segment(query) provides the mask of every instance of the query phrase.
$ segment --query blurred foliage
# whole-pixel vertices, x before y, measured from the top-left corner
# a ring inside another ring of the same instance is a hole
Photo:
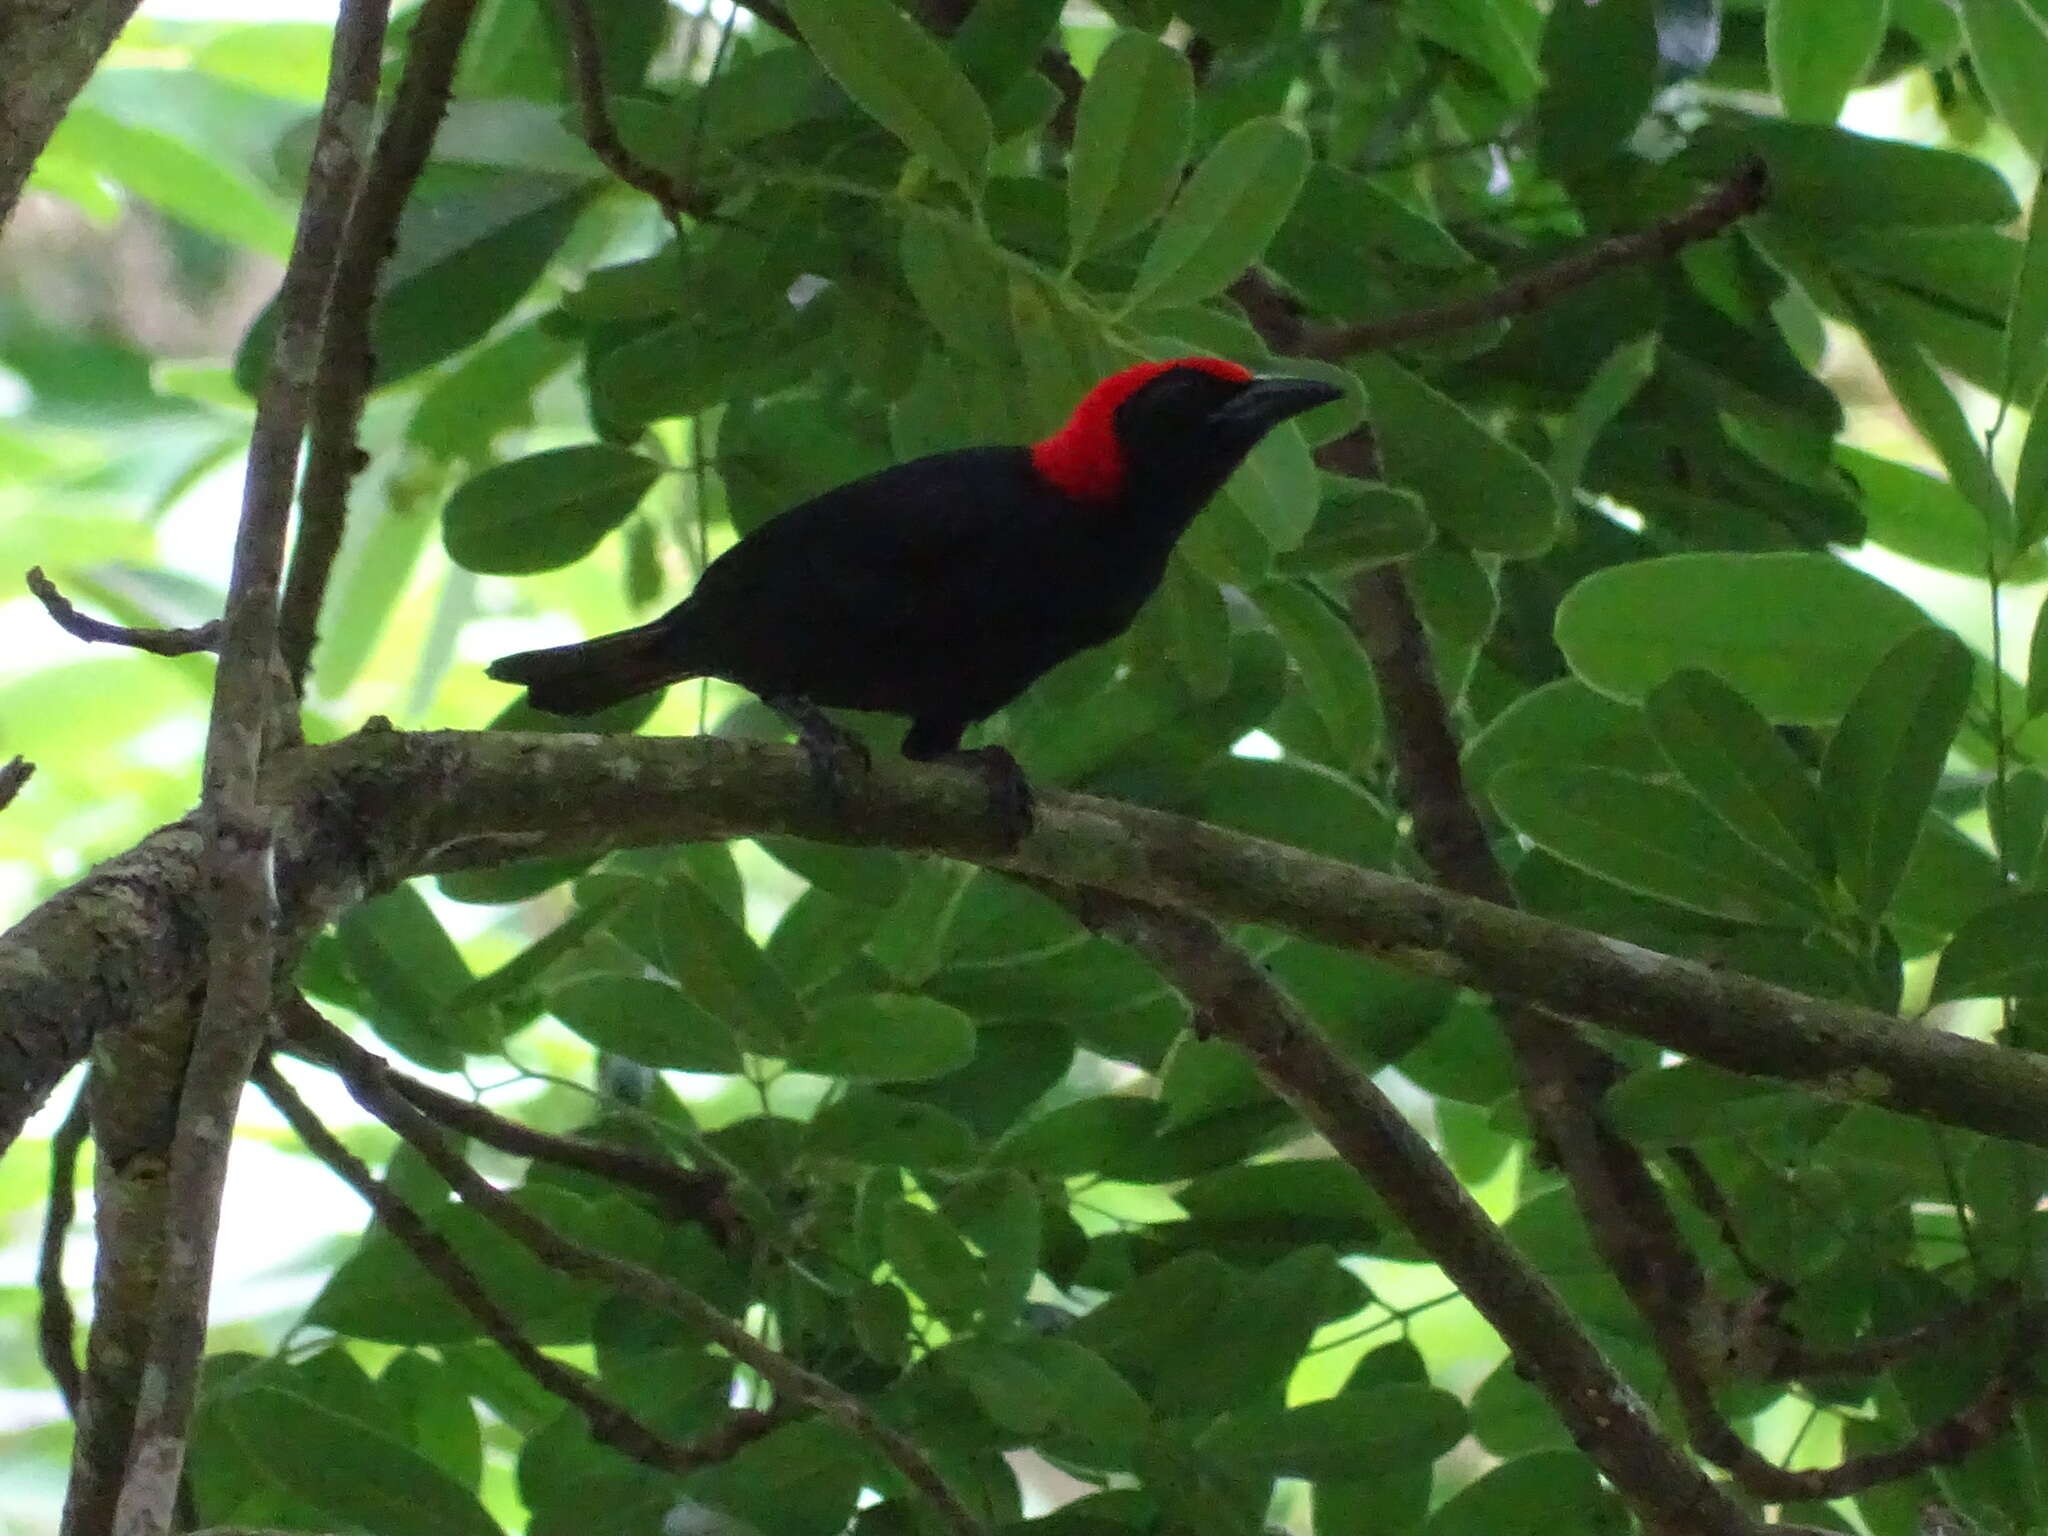
[[[2048,434],[2027,427],[2048,354],[2048,267],[2009,186],[2043,149],[2048,30],[2033,0],[1398,0],[983,0],[948,38],[884,0],[787,0],[805,41],[635,0],[601,6],[614,118],[632,151],[702,192],[707,213],[673,230],[576,140],[556,25],[536,0],[484,0],[449,119],[403,229],[376,321],[377,387],[313,685],[315,736],[388,712],[402,725],[555,729],[481,677],[480,662],[523,643],[600,631],[675,601],[710,554],[799,499],[904,455],[1047,432],[1092,379],[1131,360],[1198,351],[1329,373],[1269,350],[1245,305],[1262,293],[1291,325],[1367,322],[1460,297],[1681,209],[1752,156],[1769,167],[1769,207],[1737,231],[1500,319],[1346,362],[1347,398],[1273,435],[1197,524],[1130,635],[1064,666],[988,728],[1041,780],[1176,810],[1374,868],[1411,871],[1369,666],[1344,616],[1356,572],[1404,560],[1500,851],[1532,911],[1876,1008],[2018,994],[2006,1037],[2040,1046],[2048,661],[2018,686],[2016,636],[1985,645],[1983,585],[2038,580],[2048,516]],[[886,853],[777,841],[518,865],[405,889],[360,908],[312,946],[302,984],[418,1068],[545,1086],[520,1114],[727,1173],[741,1235],[661,1222],[641,1199],[536,1163],[514,1182],[524,1201],[695,1288],[904,1427],[1004,1527],[1025,1517],[1017,1447],[1097,1489],[1030,1531],[1373,1534],[1625,1530],[1629,1520],[1550,1412],[1375,1199],[1139,961],[998,877]],[[50,144],[0,275],[0,358],[19,403],[0,423],[0,570],[40,563],[79,601],[127,623],[190,624],[218,609],[237,466],[268,322],[250,300],[286,244],[325,59],[320,27],[138,22]],[[216,1336],[191,1466],[202,1523],[387,1533],[719,1531],[877,1536],[925,1527],[866,1446],[801,1419],[688,1478],[653,1472],[596,1443],[377,1228],[316,1256],[310,1309]],[[1648,1148],[1688,1145],[1728,1195],[1727,1219],[1687,1218],[1711,1275],[1740,1292],[1735,1232],[1820,1344],[1923,1322],[2001,1278],[2038,1290],[2039,1156],[1626,1048],[1615,1120]],[[1665,1405],[1656,1358],[1529,1138],[1483,1004],[1314,944],[1246,935],[1348,1057],[1403,1084],[1404,1101],[1652,1405]],[[0,744],[42,768],[0,827],[16,907],[190,803],[209,664],[77,651],[15,602]],[[388,1167],[529,1331],[665,1434],[701,1435],[759,1390],[682,1324],[551,1274],[492,1233],[400,1153]],[[1737,1429],[1795,1467],[1913,1436],[1976,1389],[1991,1349],[1975,1339],[1893,1369],[1724,1394]],[[2048,1464],[2022,1424],[1973,1457],[1799,1518],[1901,1536],[1936,1502],[1984,1532],[2048,1524]],[[713,683],[607,723],[659,732],[777,730],[752,701]],[[0,1437],[14,1507],[55,1499],[64,1439],[47,1425]],[[1310,453],[1369,416],[1386,483],[1326,473]],[[0,1181],[10,1240],[28,1242],[41,1182],[29,1142]],[[1850,91],[1880,89],[1898,137],[1835,127]],[[1035,64],[1052,46],[1088,77],[1073,111]],[[18,1344],[0,1379],[41,1382]]]

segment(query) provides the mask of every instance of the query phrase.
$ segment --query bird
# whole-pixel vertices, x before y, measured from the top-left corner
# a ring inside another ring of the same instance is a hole
[[[918,457],[851,481],[772,517],[708,564],[687,597],[653,621],[577,643],[511,654],[489,664],[488,677],[524,686],[535,709],[582,716],[692,677],[722,678],[754,693],[789,724],[826,796],[840,801],[852,777],[870,767],[866,746],[822,712],[831,707],[907,716],[900,752],[911,761],[952,761],[981,772],[1005,839],[1012,847],[1032,826],[1033,793],[1013,755],[1000,745],[962,749],[962,736],[1068,657],[1121,635],[1163,578],[1174,543],[1259,441],[1277,425],[1342,393],[1324,379],[1256,374],[1227,358],[1190,356],[1128,366],[1093,385],[1060,428],[1034,444],[977,446]]]

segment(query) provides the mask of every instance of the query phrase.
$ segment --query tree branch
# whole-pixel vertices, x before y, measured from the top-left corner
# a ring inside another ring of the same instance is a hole
[[[989,817],[981,781],[966,771],[880,759],[840,814],[817,803],[801,752],[771,743],[721,739],[375,731],[282,755],[265,790],[280,809],[277,880],[288,928],[303,934],[401,878],[537,855],[591,855],[622,848],[773,834],[937,854],[1240,922],[1255,922],[1572,1018],[1600,1024],[1730,1069],[2032,1145],[2048,1145],[2048,1056],[1900,1022],[1856,1005],[1827,1001],[1425,885],[1165,813],[1073,794],[1046,794],[1035,832],[1012,850]],[[0,1145],[100,1031],[120,1028],[139,1008],[188,996],[200,978],[200,874],[192,829],[178,822],[49,900],[0,941]]]
[[[136,9],[139,0],[9,0],[5,17],[7,65],[5,84],[0,86],[0,226],[4,226],[50,136],[100,60]]]
[[[318,622],[345,527],[350,486],[363,457],[356,438],[374,373],[371,332],[381,270],[395,249],[400,219],[428,157],[448,104],[453,76],[474,15],[477,0],[430,0],[419,9],[410,33],[405,71],[352,205],[334,272],[309,406],[310,429],[297,535],[284,585],[278,624],[278,646],[294,688],[303,691],[317,639]]]
[[[878,1420],[866,1403],[761,1341],[694,1292],[639,1266],[582,1247],[486,1183],[392,1084],[380,1061],[374,1070],[352,1062],[340,1075],[356,1101],[407,1140],[465,1202],[566,1277],[591,1281],[655,1308],[680,1316],[775,1388],[779,1396],[809,1406],[872,1447],[929,1502],[941,1525],[955,1536],[983,1536],[984,1528],[910,1439]]]
[[[1648,1407],[1610,1367],[1548,1282],[1526,1263],[1435,1153],[1370,1079],[1328,1048],[1302,1013],[1252,958],[1205,919],[1118,898],[1053,891],[1088,926],[1139,951],[1189,1000],[1197,1034],[1227,1038],[1246,1052],[1269,1087],[1292,1104],[1396,1213],[1430,1256],[1508,1344],[1517,1362],[1564,1421],[1575,1442],[1643,1516],[1647,1527],[1704,1536],[1750,1536],[1756,1522],[1660,1432]]]
[[[39,1347],[42,1361],[63,1398],[68,1412],[75,1418],[79,1411],[81,1394],[76,1349],[76,1318],[62,1274],[66,1237],[76,1215],[76,1163],[90,1128],[87,1090],[83,1085],[50,1142],[50,1167],[44,1224],[39,1249],[36,1282],[39,1299]]]
[[[1768,188],[1763,162],[1754,160],[1685,209],[1647,227],[1604,239],[1554,262],[1514,276],[1491,291],[1380,319],[1308,330],[1299,348],[1303,354],[1333,360],[1529,314],[1618,269],[1670,258],[1687,245],[1714,237],[1740,218],[1762,206]]]
[[[594,1437],[635,1461],[679,1476],[726,1459],[779,1424],[777,1415],[744,1409],[697,1444],[687,1444],[665,1437],[593,1388],[583,1375],[541,1351],[485,1290],[478,1276],[427,1221],[340,1143],[276,1069],[268,1054],[257,1061],[252,1078],[311,1152],[362,1198],[383,1226],[536,1384],[580,1413]]]
[[[207,963],[205,991],[183,1077],[167,1179],[169,1232],[127,1466],[114,1522],[120,1536],[161,1536],[173,1521],[197,1382],[222,1191],[237,1105],[269,1012],[278,939],[272,820],[259,795],[259,776],[274,729],[278,586],[321,323],[377,83],[388,10],[387,0],[347,0],[336,21],[326,90],[292,253],[277,299],[278,330],[259,395],[223,624],[221,650],[204,761],[200,821],[205,838]]]
[[[59,627],[82,641],[112,643],[168,657],[215,651],[219,648],[221,625],[217,620],[191,628],[152,628],[127,626],[93,618],[80,612],[52,583],[39,565],[28,570],[25,578],[27,586]]]
[[[338,1073],[382,1073],[382,1081],[435,1123],[512,1155],[544,1160],[642,1191],[654,1199],[666,1220],[702,1224],[723,1241],[729,1239],[739,1218],[727,1202],[727,1179],[721,1174],[686,1168],[627,1147],[555,1135],[526,1126],[398,1072],[335,1026],[302,997],[295,997],[279,1010],[287,1042],[296,1052]]]
[[[656,201],[672,226],[685,214],[700,216],[708,211],[709,201],[700,190],[633,155],[619,138],[609,111],[602,71],[603,61],[601,42],[589,0],[557,0],[569,41],[570,75],[577,104],[582,137],[603,164],[622,181]]]
[[[36,766],[19,754],[0,765],[0,811],[10,805],[34,774]]]

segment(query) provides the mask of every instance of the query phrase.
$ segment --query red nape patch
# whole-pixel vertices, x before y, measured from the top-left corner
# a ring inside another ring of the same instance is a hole
[[[1032,463],[1040,475],[1068,496],[1087,501],[1112,501],[1121,490],[1125,468],[1121,446],[1113,429],[1116,410],[1137,390],[1166,372],[1179,368],[1196,369],[1239,384],[1250,380],[1253,374],[1239,364],[1217,357],[1193,356],[1131,366],[1101,381],[1083,398],[1068,421],[1057,432],[1030,448]]]

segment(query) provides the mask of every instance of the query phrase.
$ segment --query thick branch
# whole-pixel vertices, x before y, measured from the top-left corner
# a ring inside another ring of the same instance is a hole
[[[275,827],[257,786],[267,748],[275,746],[277,594],[319,331],[349,202],[357,181],[365,126],[379,75],[389,0],[348,0],[336,21],[326,90],[294,244],[277,301],[279,325],[258,399],[223,623],[221,651],[203,766],[200,824],[205,837],[207,958],[205,994],[184,1072],[168,1175],[168,1234],[150,1345],[115,1523],[119,1536],[158,1536],[172,1526],[198,1377],[220,1206],[236,1109],[268,1015],[279,945],[273,860]]]
[[[307,1147],[370,1206],[377,1219],[532,1381],[582,1414],[593,1436],[622,1454],[656,1469],[682,1475],[727,1458],[775,1426],[776,1416],[745,1409],[701,1443],[685,1444],[662,1435],[593,1388],[584,1376],[540,1350],[486,1291],[477,1275],[427,1221],[340,1143],[278,1072],[273,1062],[266,1056],[257,1062],[252,1078]]]
[[[310,400],[310,432],[300,502],[299,527],[283,589],[278,624],[278,647],[294,686],[302,692],[317,639],[318,621],[345,526],[350,485],[362,459],[356,436],[374,372],[370,330],[382,268],[395,249],[399,222],[445,115],[456,65],[474,15],[477,0],[435,0],[421,7],[411,30],[405,72],[348,215],[345,238],[336,263]]]
[[[1610,237],[1549,264],[1518,274],[1489,292],[1380,319],[1333,326],[1309,332],[1299,348],[1304,354],[1333,360],[1533,313],[1580,287],[1623,268],[1668,259],[1688,245],[1711,238],[1762,204],[1768,187],[1762,161],[1754,161],[1682,211],[1641,229]]]
[[[0,227],[4,225],[55,128],[92,71],[137,7],[138,0],[9,0],[0,13],[0,47],[6,59],[5,78],[0,80]]]
[[[168,657],[215,651],[219,645],[221,625],[217,620],[191,628],[165,629],[127,626],[86,616],[71,603],[38,566],[29,569],[25,578],[27,586],[59,627],[82,641],[112,643]]]
[[[1364,1075],[1327,1047],[1299,1010],[1251,957],[1204,919],[1120,899],[1083,894],[1066,900],[1086,924],[1137,949],[1189,1000],[1198,1031],[1228,1039],[1247,1052],[1268,1085],[1294,1105],[1399,1217],[1472,1305],[1496,1328],[1523,1370],[1561,1416],[1576,1442],[1645,1518],[1647,1528],[1709,1536],[1749,1536],[1755,1522],[1659,1431],[1650,1410],[1608,1364],[1548,1282],[1524,1260],[1397,1108]]]
[[[838,816],[817,802],[802,753],[776,744],[721,739],[375,731],[284,757],[268,790],[282,806],[277,876],[289,928],[304,934],[371,892],[410,876],[527,857],[774,834],[938,854],[1241,922],[1255,922],[1636,1036],[1723,1067],[2025,1143],[2048,1146],[2048,1057],[1917,1026],[1863,1008],[1816,998],[1428,886],[1171,815],[1078,795],[1046,794],[1034,833],[1012,851],[988,817],[982,781],[963,770],[880,760]],[[0,1138],[10,1139],[99,1029],[118,1027],[137,1007],[188,995],[198,979],[198,873],[190,829],[179,823],[55,896],[0,940],[0,1099]]]

